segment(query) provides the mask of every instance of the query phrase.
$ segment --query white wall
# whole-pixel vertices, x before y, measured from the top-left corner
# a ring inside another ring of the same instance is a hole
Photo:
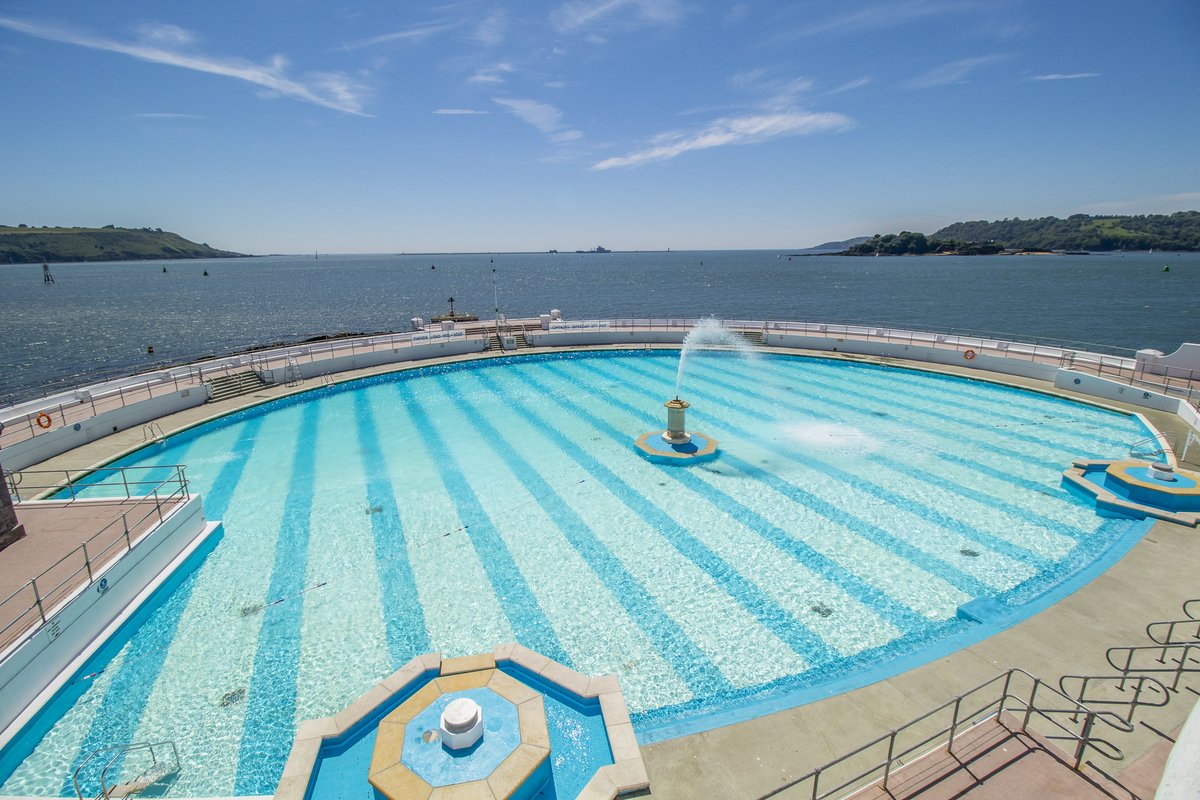
[[[1124,384],[1086,373],[1060,369],[1054,378],[1054,384],[1057,388],[1073,390],[1103,399],[1116,400],[1143,407],[1177,414],[1181,407],[1181,399],[1159,394],[1140,387]]]
[[[407,361],[466,354],[486,351],[488,344],[488,339],[461,339],[424,345],[402,346],[397,348],[337,356],[313,362],[298,361],[298,367],[304,379],[351,370]],[[265,381],[283,384],[287,379],[287,368],[282,366],[269,370],[258,371]]]
[[[48,623],[8,654],[0,667],[0,748],[4,747],[19,730],[39,709],[142,603],[191,553],[219,529],[219,523],[206,523],[200,496],[195,495],[137,543],[132,550],[108,566],[91,586],[81,588],[75,595],[47,613]],[[98,581],[102,577],[107,580],[107,590],[101,593]]]
[[[205,387],[192,387],[156,397],[148,398],[98,415],[75,424],[60,426],[5,447],[0,453],[6,470],[19,470],[118,431],[138,426],[172,413],[203,404],[208,399]]]

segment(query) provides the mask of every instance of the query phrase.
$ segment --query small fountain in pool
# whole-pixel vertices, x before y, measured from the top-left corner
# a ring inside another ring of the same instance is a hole
[[[703,433],[686,430],[686,411],[691,405],[680,397],[688,355],[703,347],[722,347],[748,354],[752,352],[746,340],[721,326],[716,320],[710,318],[702,320],[685,336],[677,370],[675,398],[664,403],[667,410],[667,430],[649,432],[638,437],[635,444],[640,455],[656,463],[673,464],[687,464],[710,460],[718,455],[717,440]]]

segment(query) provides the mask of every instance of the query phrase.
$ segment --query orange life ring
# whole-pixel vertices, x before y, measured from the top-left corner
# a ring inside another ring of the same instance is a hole
[[[36,422],[39,427],[43,429],[49,429],[52,424],[52,419],[46,412],[40,412],[36,418]]]
[[[970,360],[974,359],[976,355],[975,351],[971,349],[967,349],[963,355],[966,360]]]

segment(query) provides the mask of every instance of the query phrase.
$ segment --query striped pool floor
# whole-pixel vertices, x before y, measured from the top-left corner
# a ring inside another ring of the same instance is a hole
[[[29,756],[8,769],[2,795],[74,796],[70,774],[90,752],[111,743],[172,739],[185,765],[172,796],[269,795],[278,781],[298,720],[331,714],[415,654],[435,650],[451,656],[489,650],[501,641],[518,641],[587,674],[617,672],[642,736],[678,724],[702,726],[719,716],[873,670],[962,631],[956,608],[979,596],[1018,607],[1050,592],[1131,530],[1131,521],[1102,519],[1060,487],[1061,470],[1074,458],[1116,458],[1147,433],[1135,418],[1020,390],[899,369],[807,358],[693,352],[682,384],[691,426],[720,440],[720,458],[695,467],[659,466],[638,458],[631,444],[640,433],[664,427],[662,402],[674,394],[678,355],[658,352],[559,354],[432,367],[308,392],[206,424],[123,460],[122,464],[186,464],[192,487],[203,494],[207,517],[224,521],[225,538],[197,571],[172,593],[99,674],[86,679],[78,702],[15,745]]]

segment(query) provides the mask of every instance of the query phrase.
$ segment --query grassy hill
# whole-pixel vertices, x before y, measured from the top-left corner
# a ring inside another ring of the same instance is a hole
[[[118,228],[110,225],[102,228],[18,227],[0,226],[0,263],[37,263],[48,261],[52,263],[98,261],[147,260],[239,257],[245,254],[220,250],[190,241],[174,233],[149,228],[135,229]]]
[[[1156,249],[1191,251],[1200,250],[1200,211],[1184,211],[1166,215],[1111,216],[1072,215],[1065,220],[1053,217],[1023,220],[1018,218],[995,221],[976,221],[955,223],[934,233],[931,238],[978,242],[998,242],[1009,248],[1049,250],[1137,250]]]

